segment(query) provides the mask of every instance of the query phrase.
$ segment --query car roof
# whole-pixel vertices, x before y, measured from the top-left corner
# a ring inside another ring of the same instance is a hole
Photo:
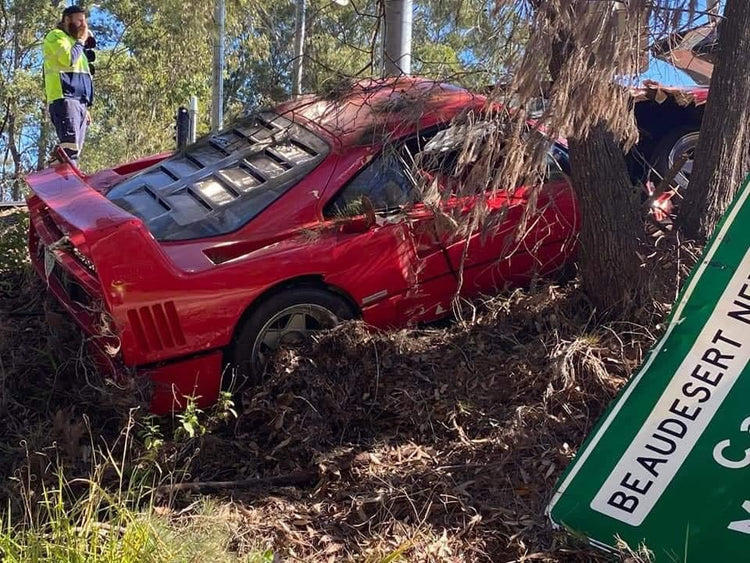
[[[462,112],[470,109],[480,110],[487,105],[487,97],[456,86],[418,77],[403,76],[384,79],[371,79],[343,85],[324,94],[301,96],[277,106],[274,111],[295,121],[302,120],[315,125],[331,137],[345,145],[366,144],[404,135],[414,131],[449,121]]]
[[[241,227],[279,198],[326,158],[337,140],[345,147],[369,144],[378,145],[440,123],[446,123],[466,109],[483,109],[487,99],[457,87],[419,78],[400,78],[362,81],[323,95],[302,97],[277,107],[273,112],[261,112],[242,119],[216,134],[209,135],[158,163],[112,186],[106,197],[125,210],[142,219],[156,239],[162,241],[185,240],[225,234]]]

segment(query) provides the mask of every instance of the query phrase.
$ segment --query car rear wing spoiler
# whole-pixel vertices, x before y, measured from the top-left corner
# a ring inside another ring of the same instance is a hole
[[[106,297],[108,284],[113,281],[138,281],[144,273],[143,268],[139,269],[137,264],[148,264],[147,272],[152,276],[179,277],[177,268],[169,268],[170,263],[162,249],[139,218],[123,210],[86,182],[86,177],[76,168],[66,162],[30,175],[25,179],[32,191],[27,200],[32,220],[37,221],[44,220],[52,229],[45,230],[66,237],[77,250],[94,263]],[[42,242],[48,244],[56,242],[48,240]]]

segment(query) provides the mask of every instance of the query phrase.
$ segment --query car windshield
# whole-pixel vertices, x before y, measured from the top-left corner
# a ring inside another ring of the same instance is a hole
[[[327,143],[306,129],[284,117],[270,112],[264,112],[235,123],[229,128],[216,134],[209,135],[156,165],[120,182],[107,193],[107,199],[142,219],[156,239],[166,241],[191,239],[226,234],[239,228],[255,217],[286,192],[321,162],[329,151]]]

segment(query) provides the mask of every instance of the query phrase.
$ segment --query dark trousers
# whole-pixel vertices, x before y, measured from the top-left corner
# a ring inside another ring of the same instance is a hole
[[[50,117],[56,130],[60,145],[76,166],[84,143],[87,127],[87,109],[86,105],[74,99],[63,98],[55,101],[49,106]]]

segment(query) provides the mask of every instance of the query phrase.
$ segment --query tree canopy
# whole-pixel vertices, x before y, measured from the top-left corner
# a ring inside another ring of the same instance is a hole
[[[88,133],[81,164],[88,171],[172,148],[174,116],[179,105],[187,105],[190,95],[198,96],[200,113],[199,134],[209,129],[213,32],[213,4],[191,0],[106,0],[90,8],[89,25],[97,40],[93,124]],[[21,198],[20,176],[42,165],[55,139],[45,113],[40,46],[45,35],[59,20],[63,6],[41,1],[3,0],[0,27],[0,148],[3,164],[0,179],[0,200]],[[295,20],[295,3],[266,0],[228,0],[226,27],[225,110],[229,118],[257,107],[280,101],[290,96]],[[502,74],[503,62],[497,56],[491,40],[511,26],[516,15],[507,10],[497,10],[483,0],[430,0],[416,4],[414,23],[414,73],[449,80],[477,88],[491,84]],[[380,74],[380,18],[383,5],[375,0],[355,0],[343,8],[327,0],[311,0],[308,6],[304,67],[303,91],[319,91],[345,77],[366,77]]]

